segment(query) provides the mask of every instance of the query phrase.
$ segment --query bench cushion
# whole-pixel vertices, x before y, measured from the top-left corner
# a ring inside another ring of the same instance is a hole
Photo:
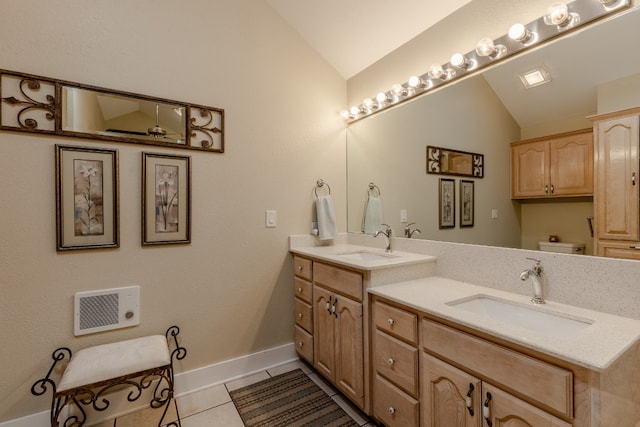
[[[142,371],[171,364],[171,358],[166,338],[162,335],[154,335],[91,347],[78,351],[71,359],[60,381],[56,391],[60,392]]]

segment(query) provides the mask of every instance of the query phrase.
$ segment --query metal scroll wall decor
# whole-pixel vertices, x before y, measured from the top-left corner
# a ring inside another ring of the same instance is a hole
[[[224,113],[223,109],[91,86],[55,79],[0,69],[0,130],[14,131],[150,145],[163,146],[220,153],[224,152]]]
[[[426,173],[431,174],[450,175],[471,177],[480,178],[484,178],[484,155],[480,154],[454,150],[431,146],[427,146]]]

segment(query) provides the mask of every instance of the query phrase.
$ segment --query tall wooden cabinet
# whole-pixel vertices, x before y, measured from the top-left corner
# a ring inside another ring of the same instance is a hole
[[[640,181],[640,159],[639,155],[640,135],[640,109],[633,109],[594,118],[594,130],[596,138],[594,211],[595,221],[596,253],[601,256],[615,257],[640,260]]]
[[[593,194],[593,133],[591,129],[560,134],[513,143],[511,148],[512,182],[512,199],[552,197],[583,196]]]

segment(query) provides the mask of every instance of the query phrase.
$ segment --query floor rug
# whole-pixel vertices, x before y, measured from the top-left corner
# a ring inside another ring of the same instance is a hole
[[[230,392],[231,397],[246,427],[322,426],[343,427],[355,427],[359,425],[334,401],[300,369],[291,371],[253,384]]]

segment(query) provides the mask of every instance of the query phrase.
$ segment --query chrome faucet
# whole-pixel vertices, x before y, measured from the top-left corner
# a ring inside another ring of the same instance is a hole
[[[375,232],[374,237],[378,237],[381,234],[385,236],[386,244],[386,252],[392,252],[391,243],[392,245],[392,231],[389,225],[385,224],[380,224],[385,227],[385,230],[379,230]]]
[[[420,234],[421,233],[420,229],[414,228],[415,229],[411,229],[411,226],[416,224],[414,223],[410,223],[405,225],[404,230],[405,237],[410,238],[411,238],[414,233]]]
[[[536,261],[531,269],[525,269],[520,275],[520,279],[525,282],[530,276],[532,280],[532,285],[534,297],[530,301],[536,304],[544,304],[545,302],[543,298],[543,289],[542,276],[543,268],[540,260],[532,258],[526,258],[529,260]]]

